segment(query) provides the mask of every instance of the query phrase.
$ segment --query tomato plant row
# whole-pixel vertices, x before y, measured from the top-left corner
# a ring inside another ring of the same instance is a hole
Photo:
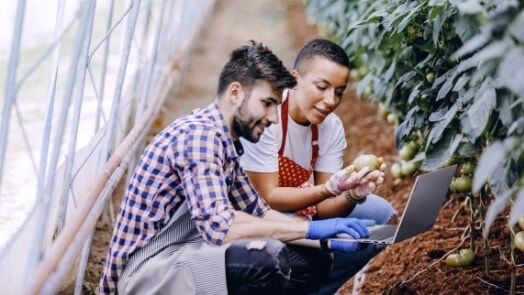
[[[484,219],[484,234],[486,238],[492,221],[510,204],[509,225],[514,226],[520,213],[524,210],[524,2],[516,0],[470,0],[466,1],[428,0],[413,1],[401,0],[310,0],[305,2],[307,11],[322,29],[345,48],[350,56],[353,69],[351,75],[358,80],[357,93],[378,101],[382,110],[388,113],[388,121],[396,123],[396,145],[399,150],[413,140],[414,133],[420,138],[415,155],[403,156],[424,170],[432,170],[454,163],[475,166],[470,193],[475,194],[484,189],[492,199]]]

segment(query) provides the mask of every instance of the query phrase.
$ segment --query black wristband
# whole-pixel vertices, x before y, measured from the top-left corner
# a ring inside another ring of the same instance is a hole
[[[320,244],[320,248],[322,252],[329,253],[333,252],[332,251],[329,247],[328,245],[328,241],[324,239],[320,239],[322,240],[319,240]]]

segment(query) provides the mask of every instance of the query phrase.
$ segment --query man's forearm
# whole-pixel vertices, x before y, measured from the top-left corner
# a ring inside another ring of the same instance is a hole
[[[256,217],[240,211],[236,211],[236,217],[231,225],[225,238],[224,243],[230,242],[235,240],[255,238],[273,238],[285,242],[289,242],[299,240],[304,238],[308,229],[308,223],[304,221],[298,221],[277,211],[269,210],[262,218]]]

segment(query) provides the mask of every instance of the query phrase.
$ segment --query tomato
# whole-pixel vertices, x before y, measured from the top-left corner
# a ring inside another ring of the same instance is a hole
[[[401,165],[398,163],[393,163],[390,169],[390,170],[392,174],[395,178],[401,178],[405,175],[402,174]]]
[[[518,220],[518,224],[520,228],[520,229],[524,231],[524,213],[523,213],[519,216]]]
[[[399,156],[401,160],[407,161],[411,160],[415,155],[417,151],[417,144],[413,142],[409,142],[409,143],[404,144],[400,150],[399,151]]]
[[[375,170],[379,168],[379,158],[376,156],[372,154],[363,154],[354,159],[353,164],[354,165],[356,170],[358,171],[362,169],[364,167],[369,167],[370,171]]]
[[[386,118],[387,122],[393,125],[397,125],[398,123],[398,119],[397,115],[393,113],[389,113]]]
[[[451,254],[447,256],[446,261],[446,265],[453,267],[462,267],[470,265],[474,260],[475,256],[475,254],[471,249],[467,248],[466,249],[462,249],[457,253]]]
[[[363,65],[359,67],[358,70],[360,77],[362,77],[366,76],[369,72],[369,70],[367,66]]]
[[[378,108],[380,114],[385,118],[387,118],[388,113],[389,115],[389,110],[383,103],[379,103]]]
[[[448,158],[443,164],[442,167],[448,167],[456,163],[457,163],[457,159],[452,157]]]
[[[475,169],[475,167],[471,162],[467,162],[462,164],[460,169],[460,173],[465,174],[473,174]]]
[[[472,181],[472,177],[466,174],[462,174],[462,175],[456,178],[454,186],[455,186],[455,190],[458,192],[462,192],[464,193],[469,192],[471,191]]]
[[[350,71],[350,75],[351,79],[355,80],[355,81],[360,79],[360,75],[358,70],[356,69],[351,69]]]
[[[524,252],[524,231],[521,231],[516,234],[515,233],[514,239],[514,243],[516,248],[520,250],[522,252]]]
[[[413,176],[416,171],[418,168],[418,164],[415,162],[402,162],[401,167],[402,174],[405,176]]]
[[[426,76],[426,78],[427,82],[431,84],[432,83],[433,83],[435,76],[435,74],[433,73],[428,73]]]

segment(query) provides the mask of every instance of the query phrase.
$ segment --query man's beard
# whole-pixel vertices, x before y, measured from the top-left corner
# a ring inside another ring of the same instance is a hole
[[[247,107],[247,100],[244,100],[238,110],[233,119],[233,130],[238,137],[242,137],[249,141],[254,143],[258,141],[260,137],[255,135],[254,132],[255,127],[259,125],[259,122],[254,122],[249,111]]]
[[[258,141],[259,140],[259,136],[255,136],[254,131],[255,126],[259,124],[252,125],[252,120],[250,120],[241,116],[238,115],[234,117],[233,122],[233,129],[236,134],[238,137],[242,137],[249,141],[254,143]]]

